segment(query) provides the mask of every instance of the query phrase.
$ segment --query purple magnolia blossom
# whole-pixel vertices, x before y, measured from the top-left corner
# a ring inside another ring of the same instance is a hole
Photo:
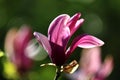
[[[21,75],[28,71],[29,69],[32,65],[32,60],[27,57],[26,55],[27,53],[26,54],[26,49],[30,40],[32,39],[32,32],[30,28],[25,26],[21,27],[23,28],[19,28],[21,29],[17,31],[15,28],[12,29],[7,33],[5,43],[5,50],[7,54],[8,57],[11,61],[16,67],[18,71],[20,74]]]
[[[94,48],[84,49],[83,48],[81,57],[80,62],[80,67],[78,69],[78,71],[77,71],[71,75],[69,75],[70,79],[73,80],[73,79],[78,80],[105,80],[112,71],[113,69],[113,58],[110,56],[106,57],[103,63],[102,64],[101,57],[101,52],[100,47],[96,47]]]
[[[69,47],[67,45],[68,42],[71,37],[75,32],[82,24],[84,21],[84,19],[79,19],[81,15],[80,13],[76,13],[73,17],[68,16],[70,15],[64,14],[60,15],[53,20],[50,25],[48,31],[48,37],[47,37],[44,35],[40,33],[36,32],[34,32],[34,36],[36,37],[38,41],[44,48],[48,53],[49,56],[53,63],[57,65],[58,66],[59,66],[63,65],[70,55],[75,49],[77,47],[86,48],[90,48],[98,46],[102,46],[104,43],[104,42],[97,38],[91,35],[80,35],[75,38]]]

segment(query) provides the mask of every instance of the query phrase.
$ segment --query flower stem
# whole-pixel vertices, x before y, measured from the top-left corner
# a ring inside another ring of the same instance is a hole
[[[56,69],[56,74],[54,80],[58,80],[59,76],[60,78],[61,72],[61,67],[58,66]]]

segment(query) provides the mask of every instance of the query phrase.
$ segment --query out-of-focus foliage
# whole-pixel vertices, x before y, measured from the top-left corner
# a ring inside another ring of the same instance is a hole
[[[0,57],[4,56],[4,52],[0,51]]]
[[[108,75],[108,80],[113,80],[117,78],[118,80],[120,79],[119,75],[120,59],[120,53],[119,49],[120,41],[120,35],[119,37],[120,31],[120,0],[0,0],[0,50],[3,51],[4,51],[4,42],[6,34],[9,29],[13,27],[21,27],[21,25],[26,24],[30,25],[33,31],[37,31],[47,35],[47,29],[50,23],[54,18],[60,14],[64,14],[66,13],[70,15],[72,15],[77,12],[81,12],[82,16],[81,17],[85,19],[85,21],[82,26],[76,33],[76,35],[83,33],[88,33],[93,35],[101,39],[105,42],[105,44],[102,48],[102,59],[104,59],[107,54],[111,54],[113,56],[114,60],[114,67],[113,71],[109,77]],[[45,80],[50,79],[48,80],[53,80],[55,72],[55,69],[52,67],[40,67],[40,64],[44,63],[48,63],[50,60],[48,57],[42,61],[34,61],[34,64],[28,76],[30,79],[31,80]],[[6,57],[0,57],[0,80],[5,80],[6,78],[6,76],[4,74],[4,68],[6,68],[2,65],[5,63]],[[72,55],[71,54],[71,59],[76,58],[77,61],[79,58],[79,56],[75,56],[80,54],[80,49],[77,49],[74,56]],[[61,76],[62,80],[64,80],[64,75]]]
[[[6,78],[10,79],[13,78],[11,79],[16,79],[18,75],[17,76],[16,67],[15,68],[14,64],[12,64],[12,63],[8,61],[4,61],[3,66],[4,66],[4,70],[3,74]]]

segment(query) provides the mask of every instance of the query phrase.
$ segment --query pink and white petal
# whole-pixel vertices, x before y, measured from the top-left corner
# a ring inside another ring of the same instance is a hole
[[[79,36],[74,39],[73,42],[72,46],[74,47],[78,47],[76,46],[83,48],[91,48],[101,46],[105,43],[103,41],[91,35],[82,35],[84,36]]]
[[[112,72],[113,68],[113,57],[111,56],[107,56],[105,59],[104,63],[103,64],[98,73],[98,75],[104,77],[105,78]]]
[[[74,32],[83,24],[84,20],[82,17],[81,19],[79,19],[76,23],[74,29],[73,27],[74,31],[72,32]]]
[[[80,13],[77,13],[71,17],[67,24],[69,26],[70,30],[72,30],[76,23],[79,19],[81,15]]]
[[[36,32],[33,33],[36,38],[38,41],[48,53],[50,56],[51,54],[51,47],[47,37],[44,35],[40,33]]]
[[[84,19],[79,19],[81,20],[78,20],[73,28],[72,30],[71,28],[71,35],[73,35],[74,34],[77,29],[78,31],[79,26],[80,28],[84,21]]]
[[[32,37],[32,32],[30,28],[27,26],[25,25],[21,27],[17,33],[15,37],[14,41],[13,45],[14,43],[14,49],[15,53],[21,53],[23,52],[21,51],[25,51],[24,50],[27,46],[27,45],[31,39]],[[18,45],[19,45],[19,46],[18,47]],[[18,55],[19,55],[20,54],[18,54]]]
[[[31,67],[32,63],[32,62],[27,56],[26,58],[25,50],[28,44],[32,37],[32,32],[30,28],[28,26],[24,25],[23,25],[17,33],[14,39],[14,44],[13,42],[14,47],[13,45],[14,49],[14,54],[15,52],[14,56],[15,55],[13,59],[13,63],[17,65],[18,69],[22,69],[24,66],[24,69],[27,69]]]
[[[105,43],[103,41],[91,35],[81,35],[83,36],[79,36],[74,39],[70,47],[67,51],[66,54],[69,55],[77,48],[75,47],[87,48],[91,48],[101,46]]]
[[[95,48],[90,48],[86,49],[86,48],[82,50],[82,55],[81,56],[80,63],[81,69],[83,69],[86,73],[90,74],[94,74],[100,69],[101,65],[101,54],[100,56],[101,51],[100,47],[93,47]],[[88,68],[88,66],[89,66],[89,67]]]
[[[65,18],[65,17],[69,19],[70,17],[70,16],[66,14],[62,14],[58,16],[50,23],[48,30],[48,35],[50,35],[53,31],[56,26],[59,22],[60,20],[61,22],[61,19]],[[67,23],[67,22],[68,21],[64,22]]]
[[[57,44],[61,46],[66,45],[68,41],[67,40],[68,36],[70,35],[70,31],[68,27],[66,25],[70,17],[68,16],[70,15],[64,14],[63,14],[59,16],[52,21],[49,27],[48,32],[48,40],[50,40],[52,42]]]
[[[5,52],[8,58],[11,59],[12,59],[12,58],[14,55],[14,44],[13,46],[14,40],[15,38],[17,33],[17,29],[15,28],[11,28],[13,29],[10,29],[7,33],[5,40],[5,46],[4,44],[5,48]]]
[[[81,15],[80,13],[75,13],[77,14],[73,15],[74,16],[70,18],[70,21],[68,21],[67,26],[69,26],[71,34],[71,35],[74,34],[74,33],[80,26],[84,21],[84,19],[79,19]]]

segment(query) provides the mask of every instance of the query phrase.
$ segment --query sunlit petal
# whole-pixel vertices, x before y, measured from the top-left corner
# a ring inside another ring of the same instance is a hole
[[[47,37],[40,33],[36,32],[33,33],[36,38],[38,41],[44,48],[48,53],[50,56],[51,54],[51,47]]]
[[[52,21],[49,27],[48,32],[48,39],[52,42],[57,44],[61,46],[65,46],[67,44],[67,40],[66,40],[70,34],[70,30],[69,29],[66,25],[69,18],[70,18],[67,14],[63,14],[59,16]]]
[[[82,50],[82,53],[80,61],[80,65],[81,67],[80,68],[84,70],[86,73],[90,74],[94,74],[98,71],[101,66],[101,51],[100,47],[96,47],[92,48],[87,48],[86,50],[86,48]],[[88,66],[89,66],[89,67],[88,68]]]
[[[111,56],[107,56],[105,59],[105,60],[99,72],[98,71],[98,75],[99,75],[105,78],[106,77],[112,72],[113,68],[113,57]]]
[[[77,29],[81,26],[84,21],[84,19],[79,19],[81,15],[80,13],[75,13],[77,14],[73,15],[74,16],[70,18],[70,21],[68,21],[67,26],[69,26],[70,30],[70,31],[71,37]]]
[[[13,48],[14,39],[17,33],[17,29],[13,28],[11,29],[7,32],[7,34],[5,40],[5,46],[4,44],[5,48],[5,52],[8,58],[11,59],[11,58],[14,54],[14,46]]]

